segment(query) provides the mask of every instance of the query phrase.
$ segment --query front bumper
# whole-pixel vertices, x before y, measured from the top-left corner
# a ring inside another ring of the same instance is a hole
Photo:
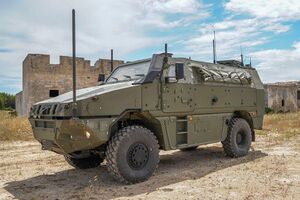
[[[87,119],[62,119],[58,120],[52,119],[38,119],[30,118],[29,120],[32,126],[34,138],[39,141],[42,145],[42,149],[50,150],[60,154],[66,154],[78,151],[85,150],[94,149],[102,144],[106,143],[108,141],[110,126],[115,119],[113,118]]]

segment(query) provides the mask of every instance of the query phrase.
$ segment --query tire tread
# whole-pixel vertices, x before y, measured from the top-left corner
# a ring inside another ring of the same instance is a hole
[[[156,137],[153,132],[152,132],[148,129],[143,127],[143,126],[134,125],[132,126],[128,126],[121,129],[112,137],[107,147],[106,156],[106,158],[108,169],[109,174],[115,179],[120,182],[126,184],[131,184],[135,183],[142,182],[142,181],[131,182],[125,179],[121,174],[118,168],[117,163],[117,154],[118,150],[120,147],[120,142],[127,137],[130,137],[132,131],[136,129],[144,129],[152,138],[155,142],[157,146],[157,148],[159,148],[158,141]],[[158,166],[159,160],[158,158],[158,162],[156,164],[156,170]],[[151,175],[151,174],[145,179],[147,180]]]
[[[226,156],[233,157],[240,157],[239,153],[234,149],[233,142],[232,131],[236,125],[240,123],[245,122],[249,125],[246,120],[245,120],[241,118],[232,118],[228,126],[228,131],[226,139],[222,142],[224,151],[226,155]]]

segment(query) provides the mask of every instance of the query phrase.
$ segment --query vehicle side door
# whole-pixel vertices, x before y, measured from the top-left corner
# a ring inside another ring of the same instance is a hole
[[[194,106],[192,96],[192,84],[188,81],[187,80],[191,77],[187,77],[191,75],[191,74],[186,66],[185,65],[184,70],[185,78],[181,80],[176,80],[175,75],[175,65],[171,65],[168,70],[166,77],[168,80],[163,84],[162,85],[162,111],[164,112],[171,113],[169,112],[180,114],[189,113],[193,111],[194,110]]]

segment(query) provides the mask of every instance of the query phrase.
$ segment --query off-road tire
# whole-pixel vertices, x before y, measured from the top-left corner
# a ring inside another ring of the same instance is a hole
[[[233,157],[239,157],[247,155],[251,145],[252,133],[251,129],[247,121],[241,118],[232,118],[229,124],[228,133],[226,139],[222,142],[224,151],[226,155],[226,156]]]
[[[141,126],[134,125],[132,126],[128,126],[121,129],[112,137],[108,144],[106,154],[106,159],[107,163],[108,171],[116,180],[122,183],[128,184],[132,184],[142,182],[148,179],[154,173],[157,168],[159,161],[159,147],[157,139],[155,135],[148,129]]]
[[[74,168],[79,169],[85,169],[98,167],[103,161],[105,159],[103,158],[98,154],[90,154],[90,156],[89,157],[81,158],[77,158],[71,157],[67,155],[64,156],[67,163],[74,167]]]
[[[179,150],[185,152],[189,151],[193,151],[197,149],[199,147],[197,146],[192,146],[194,147],[189,147],[181,149]]]

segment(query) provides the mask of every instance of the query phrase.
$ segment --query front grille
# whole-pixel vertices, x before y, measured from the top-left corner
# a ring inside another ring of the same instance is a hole
[[[40,112],[41,115],[49,115],[50,114],[51,106],[52,105],[45,105],[41,107]]]
[[[54,128],[55,127],[55,123],[52,121],[35,121],[35,127],[40,128]]]

